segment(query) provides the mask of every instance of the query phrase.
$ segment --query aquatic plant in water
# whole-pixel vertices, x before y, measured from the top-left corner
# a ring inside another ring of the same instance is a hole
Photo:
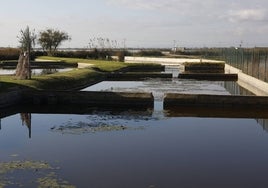
[[[122,112],[118,114],[114,114],[111,112],[99,112],[95,111],[93,115],[88,116],[84,121],[75,121],[71,118],[65,122],[60,125],[54,126],[49,129],[53,132],[59,132],[63,134],[76,134],[78,135],[87,133],[106,132],[114,131],[137,130],[141,130],[145,129],[145,125],[141,126],[133,125],[141,122],[144,123],[148,121],[152,121],[159,120],[160,117],[153,117],[149,115],[151,113],[147,112],[134,112],[132,111]]]
[[[81,122],[68,122],[58,127],[55,126],[50,129],[54,132],[60,132],[63,134],[79,134],[77,135],[88,133],[104,132],[113,131],[133,130],[143,129],[143,127],[139,127],[133,128],[135,127],[130,127],[123,125],[119,125],[107,124],[100,122],[96,123],[89,123],[83,122],[79,121]]]
[[[25,186],[29,185],[29,183],[31,184],[31,186],[36,186],[41,188],[50,187],[72,188],[76,187],[72,185],[71,185],[66,181],[59,179],[54,171],[58,169],[59,168],[54,168],[49,164],[47,162],[41,161],[21,161],[17,160],[19,161],[1,162],[0,165],[0,188],[3,188],[7,186]],[[31,181],[29,182],[24,181],[28,181],[24,179],[18,179],[17,175],[20,174],[21,176],[19,177],[27,177],[30,173]],[[35,177],[37,177],[37,179],[32,180]]]

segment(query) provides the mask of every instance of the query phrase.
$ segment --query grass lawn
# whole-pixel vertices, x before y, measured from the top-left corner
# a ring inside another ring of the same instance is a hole
[[[98,68],[100,71],[109,72],[115,71],[128,66],[127,64],[122,62],[111,61],[93,60],[86,59],[72,58],[67,58],[53,57],[45,56],[41,56],[37,59],[44,60],[62,61],[69,63],[75,62],[80,63],[85,63],[93,65],[93,67]]]

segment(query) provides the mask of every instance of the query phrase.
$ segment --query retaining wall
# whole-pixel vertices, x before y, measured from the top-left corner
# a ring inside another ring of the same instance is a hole
[[[241,86],[245,88],[253,93],[258,96],[267,96],[268,94],[268,83],[260,80],[251,76],[248,75],[244,73],[239,69],[233,67],[227,64],[226,63],[225,68],[226,73],[231,73],[238,74],[238,79],[237,83]]]
[[[222,81],[237,81],[238,79],[238,75],[236,74],[232,74],[216,73],[190,73],[184,72],[186,73],[180,73],[178,76],[178,78],[186,79],[190,79],[205,80]]]
[[[78,105],[90,107],[95,107],[128,108],[153,108],[154,105],[154,101],[152,93],[139,93],[117,92],[105,92],[83,91],[72,91],[68,92],[64,91],[24,91],[22,94],[21,104],[47,105]]]
[[[175,107],[170,107],[165,110],[165,116],[168,117],[207,117],[211,118],[212,117],[217,118],[221,117],[222,118],[254,118],[254,119],[258,118],[267,119],[268,117],[268,110],[264,110],[263,108],[254,108],[254,111],[252,108],[238,107],[230,106],[232,107],[215,107],[209,106],[211,107],[205,106],[177,106]]]
[[[166,93],[164,99],[164,109],[172,108],[174,107],[189,106],[193,106],[214,107],[245,107],[250,108],[254,110],[256,108],[267,108],[268,110],[268,97],[266,96],[249,96],[227,95],[214,95],[192,94],[186,94],[170,93]]]

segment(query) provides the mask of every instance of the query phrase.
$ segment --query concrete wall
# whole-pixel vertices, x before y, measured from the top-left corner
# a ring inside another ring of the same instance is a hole
[[[267,96],[268,94],[268,83],[255,78],[244,73],[242,71],[227,64],[225,66],[225,72],[228,73],[233,73],[238,74],[238,79],[237,83],[241,86],[245,88],[253,93],[258,96]]]
[[[214,95],[192,94],[188,94],[170,93],[166,93],[164,99],[164,108],[166,109],[178,106],[178,107],[185,106],[193,106],[214,107],[245,107],[253,109],[260,108],[264,108],[268,109],[268,97],[266,96],[249,96],[227,95]]]
[[[46,105],[78,105],[90,107],[125,108],[153,108],[154,104],[154,99],[152,93],[138,93],[116,92],[103,92],[81,91],[62,92],[50,91],[28,91],[23,91],[21,103],[23,104]]]
[[[214,73],[181,73],[177,76],[180,78],[185,79],[191,79],[204,80],[221,81],[237,81],[238,79],[238,75],[236,74],[230,74]]]

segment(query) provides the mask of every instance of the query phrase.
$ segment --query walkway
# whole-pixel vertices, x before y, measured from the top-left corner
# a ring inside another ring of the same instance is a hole
[[[190,62],[200,62],[200,59],[182,58],[161,58],[143,57],[134,57],[126,56],[125,58],[125,62],[128,63],[156,63],[164,65],[172,66],[173,65],[182,65],[183,63]],[[202,59],[202,62],[221,62],[223,61],[210,60],[206,59]]]
[[[93,66],[93,64],[83,63],[78,62],[78,68],[87,68]]]

